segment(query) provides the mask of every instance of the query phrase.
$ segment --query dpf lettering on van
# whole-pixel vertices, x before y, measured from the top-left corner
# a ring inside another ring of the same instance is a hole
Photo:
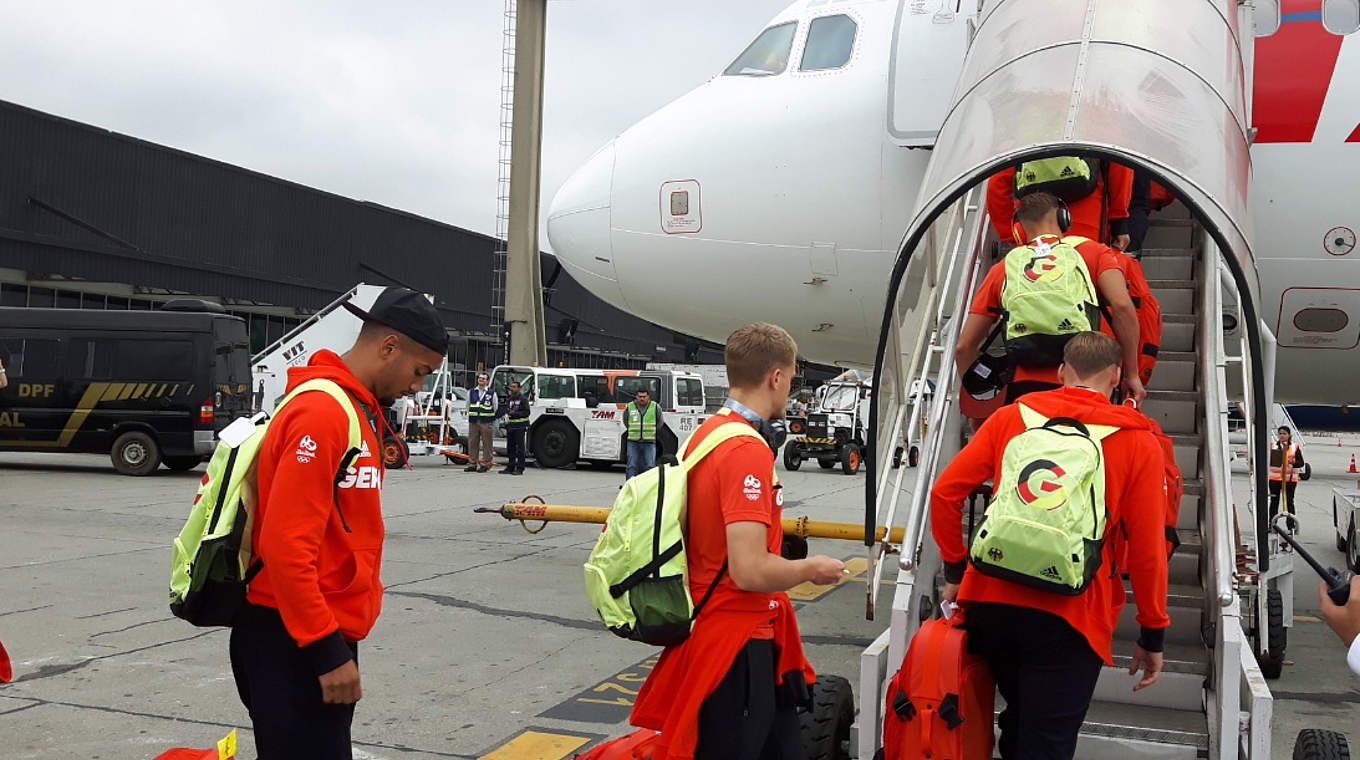
[[[348,468],[346,472],[346,478],[339,484],[339,488],[374,489],[382,489],[382,477],[380,469],[376,466],[366,465],[365,466],[353,467]]]
[[[18,384],[18,395],[22,398],[51,398],[55,393],[55,384],[23,383]]]

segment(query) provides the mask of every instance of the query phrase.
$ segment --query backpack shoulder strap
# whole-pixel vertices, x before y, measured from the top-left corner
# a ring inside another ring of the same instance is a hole
[[[1090,239],[1082,236],[1072,235],[1061,238],[1060,242],[1068,245],[1074,248],[1091,241]]]
[[[1047,426],[1052,422],[1065,423],[1069,418],[1049,418],[1021,402],[1016,402],[1027,429],[1040,428]],[[1077,422],[1083,432],[1094,441],[1100,441],[1119,430],[1118,426],[1101,425]]]
[[[314,391],[324,392],[335,400],[345,412],[348,424],[348,447],[342,458],[337,475],[337,482],[343,479],[344,475],[350,464],[361,453],[363,442],[359,418],[349,394],[334,381],[322,378],[318,378],[302,383],[286,396],[275,409],[275,416],[290,401],[302,393]]]
[[[738,437],[749,436],[763,441],[760,435],[746,423],[738,418],[720,425],[706,436],[688,456],[683,456],[693,438],[693,433],[681,448],[682,460],[686,466],[695,465],[724,442]]]
[[[332,380],[317,378],[303,383],[287,394],[275,409],[275,416],[288,403],[300,394],[311,391],[322,391],[334,398],[344,411],[348,422],[348,438],[351,448],[359,448],[362,444],[362,438],[359,418],[348,393]]]

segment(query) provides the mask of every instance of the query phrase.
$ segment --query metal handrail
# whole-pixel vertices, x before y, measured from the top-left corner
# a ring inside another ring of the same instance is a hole
[[[969,212],[981,211],[972,231],[975,238],[983,228],[978,226],[985,218],[979,198],[977,204],[971,201],[977,190],[964,194],[955,207],[955,223],[951,225],[946,243],[950,249],[946,262],[946,273],[944,281],[931,289],[924,313],[934,315],[935,321],[924,321],[918,336],[912,366],[899,373],[901,381],[908,390],[904,397],[911,393],[910,385],[920,379],[911,401],[913,408],[908,423],[910,429],[915,430],[920,424],[928,373],[932,355],[936,352],[940,336],[939,323],[944,304],[941,294],[953,279],[954,262],[960,254]],[[899,467],[894,478],[893,470],[884,468],[878,494],[881,501],[886,491],[888,497],[886,514],[881,505],[876,511],[882,515],[882,523],[891,529],[895,521],[905,470]],[[881,565],[889,545],[886,539],[874,543],[869,547],[871,567],[866,579],[869,585],[867,613],[871,620],[877,596]],[[885,440],[896,441],[902,438],[903,424],[906,407],[904,402],[893,414],[891,433]],[[938,267],[939,258],[933,255],[927,262]],[[922,455],[924,460],[926,449],[923,440]],[[897,309],[894,300],[888,308]]]
[[[952,346],[956,345],[962,325],[964,310],[960,307],[937,340],[942,347],[938,376],[939,380],[933,396],[926,438],[922,443],[916,483],[904,533],[899,564],[903,570],[911,570],[916,565],[920,545],[925,526],[929,492],[927,486],[934,478],[945,427],[944,420],[950,409],[951,391],[960,385],[955,368]],[[971,236],[972,244],[965,276],[961,278],[954,294],[954,303],[962,307],[973,292],[978,278],[987,222],[986,210],[979,210]],[[900,493],[901,474],[893,495]]]
[[[1220,607],[1229,607],[1235,603],[1236,597],[1233,587],[1233,570],[1235,566],[1231,528],[1232,499],[1229,484],[1229,458],[1227,427],[1228,409],[1222,405],[1226,398],[1226,352],[1223,344],[1222,307],[1223,282],[1220,276],[1220,253],[1208,233],[1202,233],[1200,271],[1202,315],[1200,330],[1201,345],[1206,354],[1200,364],[1206,423],[1205,440],[1206,484],[1205,493],[1212,561],[1211,571],[1216,599]],[[1243,361],[1240,365],[1244,373],[1249,371],[1249,363]],[[1250,392],[1250,384],[1244,382],[1244,387]]]

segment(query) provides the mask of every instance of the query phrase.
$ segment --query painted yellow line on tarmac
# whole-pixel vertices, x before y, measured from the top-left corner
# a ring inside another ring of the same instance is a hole
[[[561,760],[573,751],[591,741],[592,737],[530,729],[522,732],[506,743],[487,754],[480,756],[479,760]]]
[[[792,588],[787,592],[792,601],[815,601],[836,588],[839,584],[849,581],[862,580],[869,565],[867,558],[860,556],[845,559],[845,566],[848,574],[844,575],[838,584],[821,586],[806,582]]]

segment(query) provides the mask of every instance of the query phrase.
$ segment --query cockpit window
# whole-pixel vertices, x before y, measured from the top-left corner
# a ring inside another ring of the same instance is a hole
[[[1343,35],[1348,35],[1360,30],[1360,0],[1323,0],[1321,13],[1323,26],[1332,34]]]
[[[800,70],[805,71],[827,70],[841,68],[849,62],[853,49],[857,26],[851,18],[845,15],[835,15],[813,19],[810,24],[804,46]]]
[[[728,76],[771,76],[783,72],[787,66],[796,29],[796,22],[789,22],[765,29],[723,73]]]

